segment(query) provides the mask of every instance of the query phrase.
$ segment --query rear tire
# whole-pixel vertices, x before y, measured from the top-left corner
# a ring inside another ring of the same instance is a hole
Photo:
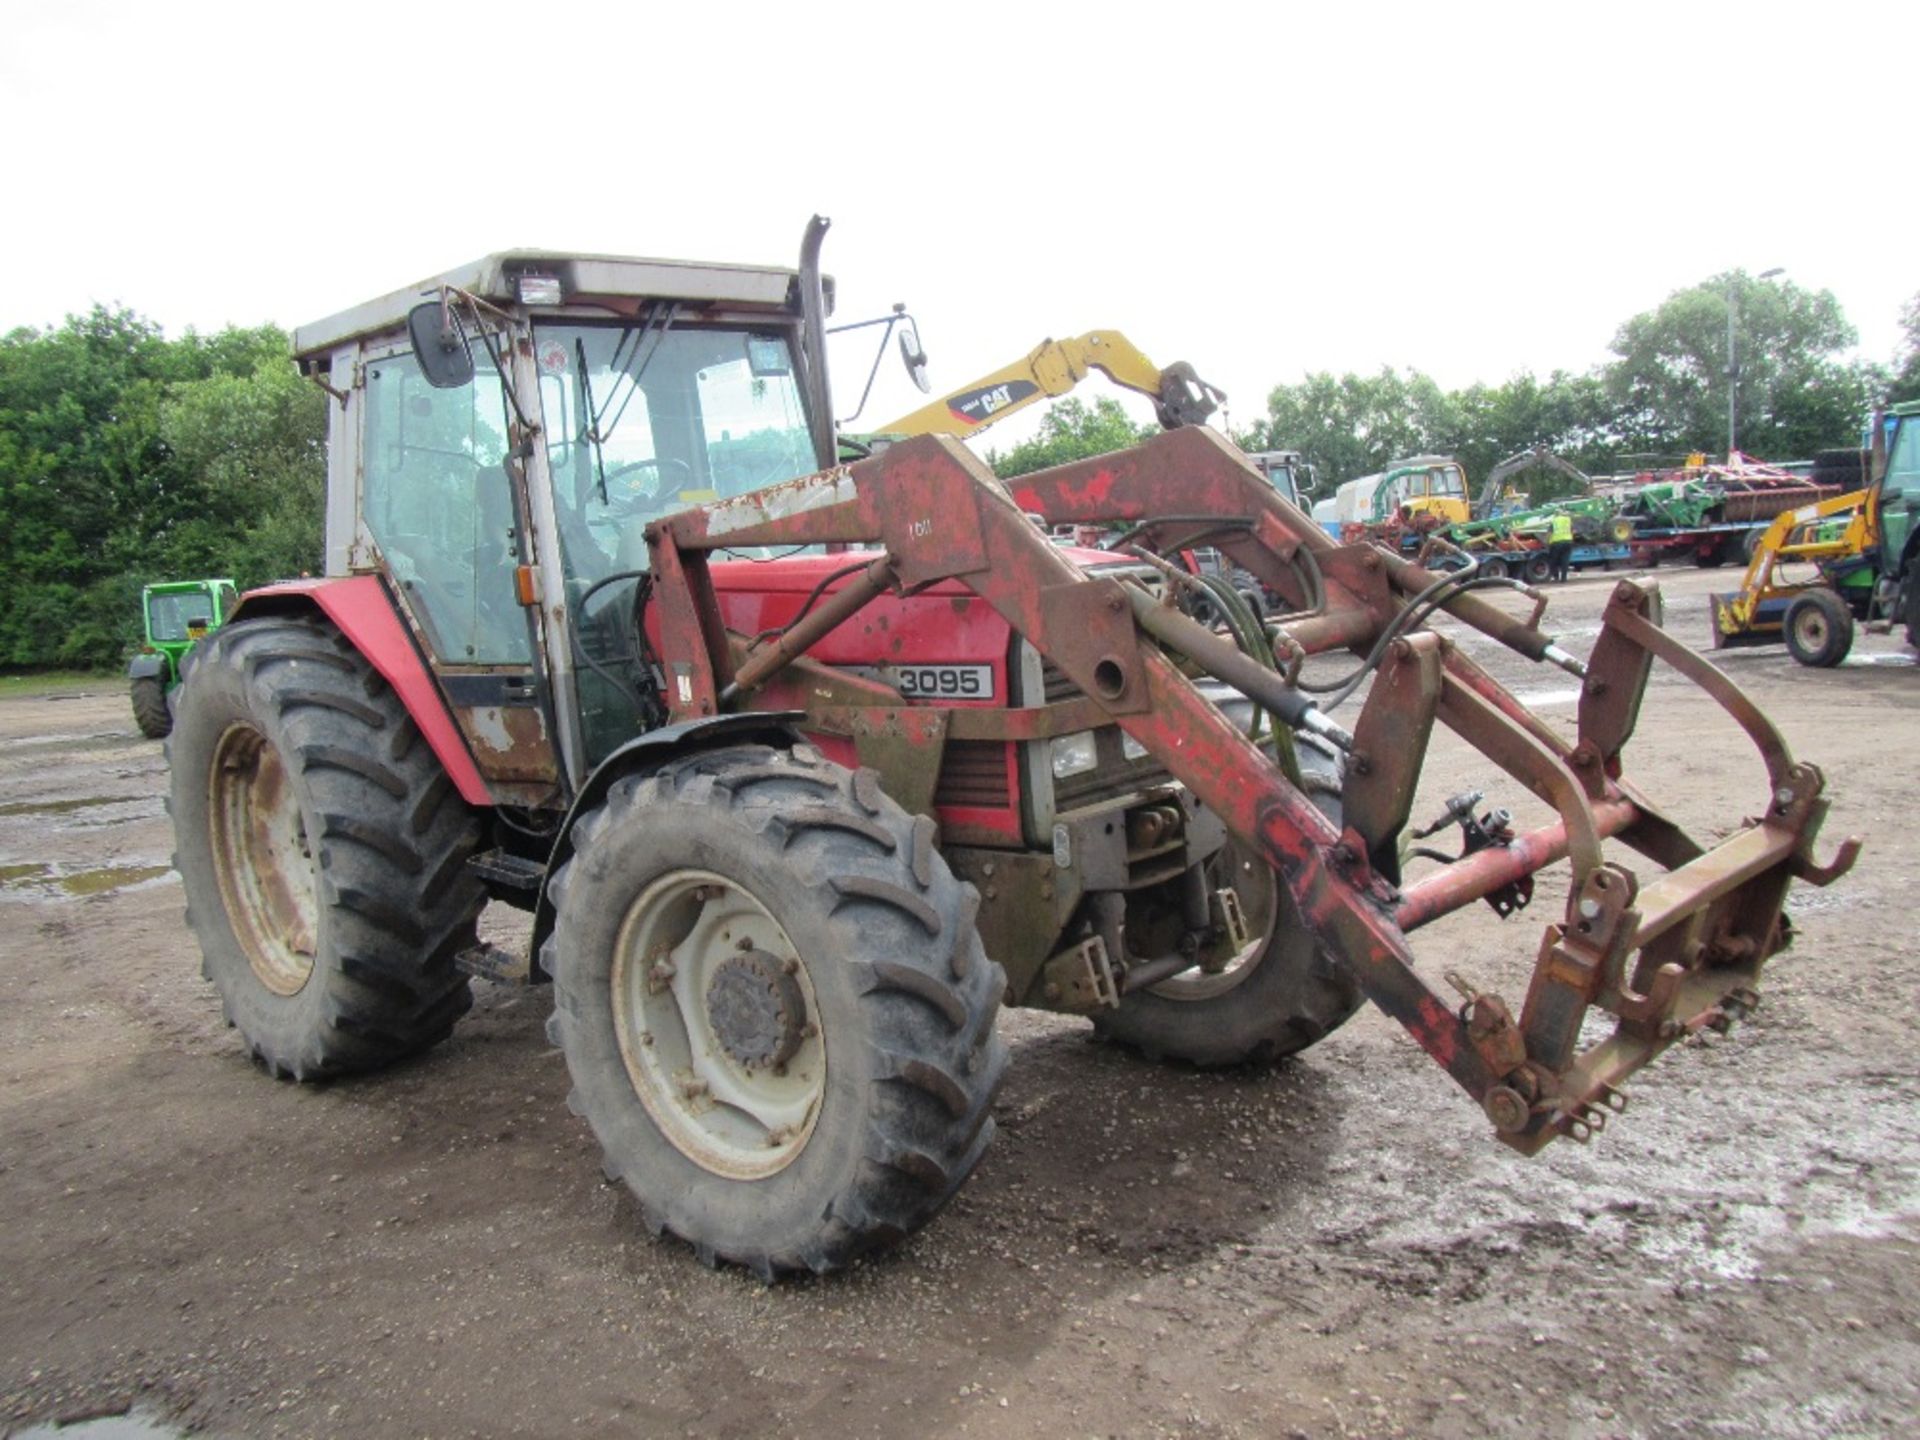
[[[1854,618],[1842,597],[1829,590],[1818,588],[1791,602],[1784,619],[1784,634],[1788,650],[1800,664],[1817,668],[1829,668],[1838,665],[1849,652],[1854,636]]]
[[[172,716],[167,705],[165,690],[159,679],[152,677],[140,677],[131,681],[131,707],[140,734],[150,739],[165,739],[172,729]]]
[[[803,745],[790,754],[758,746],[710,751],[613,784],[603,805],[576,822],[574,854],[549,881],[557,918],[541,960],[554,979],[556,1008],[548,1033],[562,1048],[574,1087],[568,1105],[588,1122],[604,1150],[604,1170],[635,1193],[648,1229],[686,1239],[703,1262],[733,1261],[770,1280],[783,1271],[828,1272],[925,1224],[971,1173],[995,1132],[990,1110],[1008,1059],[993,1025],[1006,977],[985,954],[974,922],[978,895],[954,878],[935,848],[932,820],[908,815],[879,789],[873,771],[848,772]]]
[[[196,662],[179,690],[168,752],[177,868],[187,890],[187,920],[203,948],[203,969],[253,1056],[275,1076],[305,1081],[375,1068],[442,1041],[471,1002],[466,978],[454,968],[454,955],[474,943],[483,891],[464,869],[480,828],[393,690],[334,628],[314,620],[271,618],[230,624],[196,649]]]
[[[1265,938],[1234,966],[1216,977],[1192,972],[1122,998],[1119,1007],[1094,1017],[1095,1033],[1155,1060],[1170,1060],[1208,1068],[1272,1063],[1301,1051],[1340,1026],[1356,1012],[1365,997],[1350,972],[1326,953],[1298,919],[1287,889],[1269,871],[1261,878],[1272,887],[1263,905],[1268,917]],[[1310,737],[1297,736],[1296,750],[1308,796],[1336,823],[1340,823],[1342,760]],[[1252,882],[1252,867],[1258,863],[1230,839],[1225,855],[1240,871],[1235,884],[1249,900],[1241,881]]]
[[[1532,554],[1524,561],[1523,576],[1528,584],[1536,585],[1548,582],[1552,574],[1552,562],[1550,557],[1544,554]]]

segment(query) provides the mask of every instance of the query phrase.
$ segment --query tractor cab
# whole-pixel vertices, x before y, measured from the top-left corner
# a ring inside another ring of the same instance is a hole
[[[151,739],[163,739],[171,730],[169,698],[181,679],[183,661],[191,649],[225,621],[238,603],[238,592],[231,578],[156,583],[142,588],[143,641],[130,662],[128,672],[133,714],[141,733]]]
[[[296,358],[332,394],[326,551],[327,575],[379,574],[387,580],[494,795],[526,804],[545,804],[657,715],[635,680],[636,659],[623,622],[649,570],[643,528],[658,516],[816,471],[836,458],[818,338],[831,286],[816,271],[515,251],[493,255],[295,332]]]
[[[176,666],[185,649],[218,626],[238,601],[238,591],[230,578],[154,584],[142,588],[144,631],[147,646],[155,651],[168,654]]]
[[[1299,451],[1248,452],[1247,459],[1267,480],[1281,497],[1292,504],[1305,508],[1304,497],[1309,496],[1316,486],[1313,468]]]

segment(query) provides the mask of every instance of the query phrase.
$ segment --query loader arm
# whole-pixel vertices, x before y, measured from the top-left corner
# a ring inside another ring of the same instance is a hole
[[[953,578],[971,587],[1106,714],[1275,868],[1315,937],[1485,1110],[1503,1141],[1528,1154],[1562,1134],[1584,1141],[1624,1104],[1623,1080],[1677,1040],[1704,1028],[1724,1029],[1754,1004],[1760,965],[1788,942],[1781,906],[1792,877],[1826,884],[1850,867],[1859,843],[1850,839],[1827,865],[1811,849],[1826,808],[1818,769],[1795,761],[1773,726],[1723,675],[1661,630],[1658,589],[1625,581],[1617,587],[1589,659],[1579,662],[1533,626],[1510,617],[1461,584],[1445,601],[1455,617],[1529,657],[1555,662],[1584,677],[1577,737],[1570,745],[1442,637],[1409,621],[1414,596],[1433,600],[1440,578],[1369,545],[1335,546],[1212,431],[1188,428],[1124,451],[1023,477],[1011,496],[964,447],[943,436],[909,440],[870,460],[665,518],[647,529],[676,719],[751,704],[756,689],[881,593]],[[1031,525],[1029,513],[1053,523],[1131,523],[1141,535],[1192,531],[1195,516],[1214,517],[1219,546],[1298,605],[1280,635],[1290,651],[1379,650],[1379,668],[1351,736],[1325,721],[1308,696],[1133,582],[1086,573]],[[1749,734],[1769,777],[1752,818],[1709,849],[1672,825],[1623,780],[1622,759],[1656,658],[1700,686]],[[1404,820],[1434,721],[1453,729],[1552,807],[1554,822],[1400,884],[1371,858]],[[1461,980],[1464,1004],[1443,999],[1417,971],[1408,932],[1481,898],[1495,898],[1562,857],[1572,865],[1565,914],[1547,926],[1521,1011]],[[741,651],[721,627],[706,572],[706,553],[724,547],[822,542],[877,546],[864,569],[775,639]],[[1341,829],[1192,684],[1194,670],[1227,681],[1297,726],[1319,729],[1350,752]],[[1645,880],[1602,854],[1612,835],[1662,867]],[[1612,1035],[1581,1051],[1581,1023],[1595,1007],[1615,1016]]]
[[[1040,401],[1067,394],[1097,368],[1116,384],[1152,398],[1162,427],[1170,429],[1202,423],[1226,397],[1223,392],[1201,380],[1185,361],[1160,369],[1118,331],[1102,330],[1063,340],[1047,339],[1024,357],[876,430],[878,434],[910,436],[940,434],[964,437],[976,433]]]
[[[1751,635],[1760,619],[1762,607],[1824,584],[1823,579],[1784,583],[1775,575],[1781,565],[1788,562],[1814,563],[1860,553],[1871,541],[1876,529],[1876,491],[1872,488],[1848,492],[1778,514],[1758,540],[1740,589],[1732,594],[1712,596],[1715,648]],[[1795,535],[1813,524],[1846,515],[1851,521],[1841,537],[1828,540],[1794,540]]]

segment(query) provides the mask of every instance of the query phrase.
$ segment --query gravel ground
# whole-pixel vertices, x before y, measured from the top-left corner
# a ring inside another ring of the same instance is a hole
[[[1920,1068],[1915,1059],[1914,743],[1920,674],[1894,640],[1867,637],[1844,669],[1808,672],[1774,648],[1724,658],[1831,785],[1829,836],[1869,835],[1861,864],[1834,890],[1796,892],[1797,946],[1770,969],[1765,1006],[1728,1039],[1673,1052],[1636,1080],[1631,1110],[1587,1149],[1563,1142],[1526,1161],[1492,1142],[1477,1111],[1395,1026],[1370,1010],[1301,1058],[1261,1074],[1195,1074],[1087,1043],[1084,1023],[1021,1013],[1002,1022],[1014,1055],[995,1146],[956,1202],[919,1237],[842,1277],[768,1287],[648,1239],[625,1192],[604,1183],[589,1135],[564,1109],[564,1065],[542,1038],[546,994],[476,984],[476,1008],[445,1047],[374,1078],[305,1089],[273,1082],[249,1065],[204,981],[170,870],[161,747],[138,738],[120,690],[0,701],[0,1430],[135,1407],[222,1436],[874,1435],[1809,1436],[1912,1434],[1920,1403]],[[1656,678],[1628,770],[1683,822],[1715,835],[1764,803],[1764,773],[1732,727],[1681,681]],[[1542,921],[1564,902],[1564,881],[1543,877],[1537,910],[1503,924],[1482,906],[1420,934],[1422,964],[1521,998]],[[1475,652],[1553,723],[1572,727],[1573,683],[1468,639]],[[1444,734],[1431,751],[1421,816],[1466,784],[1514,800],[1489,766]],[[1548,625],[1584,650],[1611,582],[1595,576],[1558,589]],[[1707,594],[1731,575],[1663,571],[1672,629],[1704,638]],[[488,927],[510,940],[518,917],[489,914]]]

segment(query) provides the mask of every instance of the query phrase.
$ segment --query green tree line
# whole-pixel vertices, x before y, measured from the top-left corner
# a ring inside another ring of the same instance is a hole
[[[140,635],[139,588],[150,581],[227,575],[246,586],[321,568],[326,398],[290,364],[288,336],[272,326],[166,338],[157,325],[124,308],[98,308],[53,327],[18,329],[0,339],[0,669],[117,665]],[[1679,292],[1618,328],[1609,361],[1584,374],[1525,375],[1450,391],[1418,372],[1385,370],[1373,375],[1315,373],[1271,391],[1265,414],[1234,438],[1250,449],[1301,449],[1329,483],[1368,473],[1410,453],[1452,453],[1476,478],[1508,453],[1544,443],[1594,473],[1725,446],[1725,328],[1730,294],[1739,331],[1741,444],[1750,453],[1781,460],[1854,443],[1874,401],[1920,398],[1920,295],[1904,309],[1905,355],[1890,369],[1840,358],[1856,337],[1833,295],[1731,273]],[[1145,433],[1112,398],[1057,403],[1033,438],[987,458],[1006,477],[1134,443]]]
[[[287,335],[272,326],[166,339],[157,326],[128,310],[98,307],[48,330],[18,329],[0,338],[0,650],[0,668],[115,665],[141,636],[140,587],[152,581],[225,575],[245,586],[320,568],[326,397],[293,370]]]
[[[1726,451],[1727,319],[1732,304],[1737,339],[1739,444],[1744,453],[1775,460],[1810,458],[1822,449],[1856,446],[1874,403],[1920,398],[1920,295],[1903,309],[1904,355],[1893,369],[1841,357],[1858,339],[1833,294],[1734,273],[1711,278],[1624,322],[1613,337],[1610,359],[1584,374],[1517,375],[1502,383],[1448,390],[1418,371],[1384,369],[1374,374],[1315,372],[1269,392],[1265,414],[1232,437],[1246,449],[1301,450],[1326,486],[1381,470],[1393,460],[1423,453],[1454,455],[1474,480],[1517,451],[1544,444],[1590,473],[1612,473],[1677,461],[1695,450],[1718,456]],[[987,457],[1003,478],[1132,443],[1154,431],[1133,424],[1120,404],[1103,396],[1090,406],[1074,398],[1056,403],[1034,438]]]

